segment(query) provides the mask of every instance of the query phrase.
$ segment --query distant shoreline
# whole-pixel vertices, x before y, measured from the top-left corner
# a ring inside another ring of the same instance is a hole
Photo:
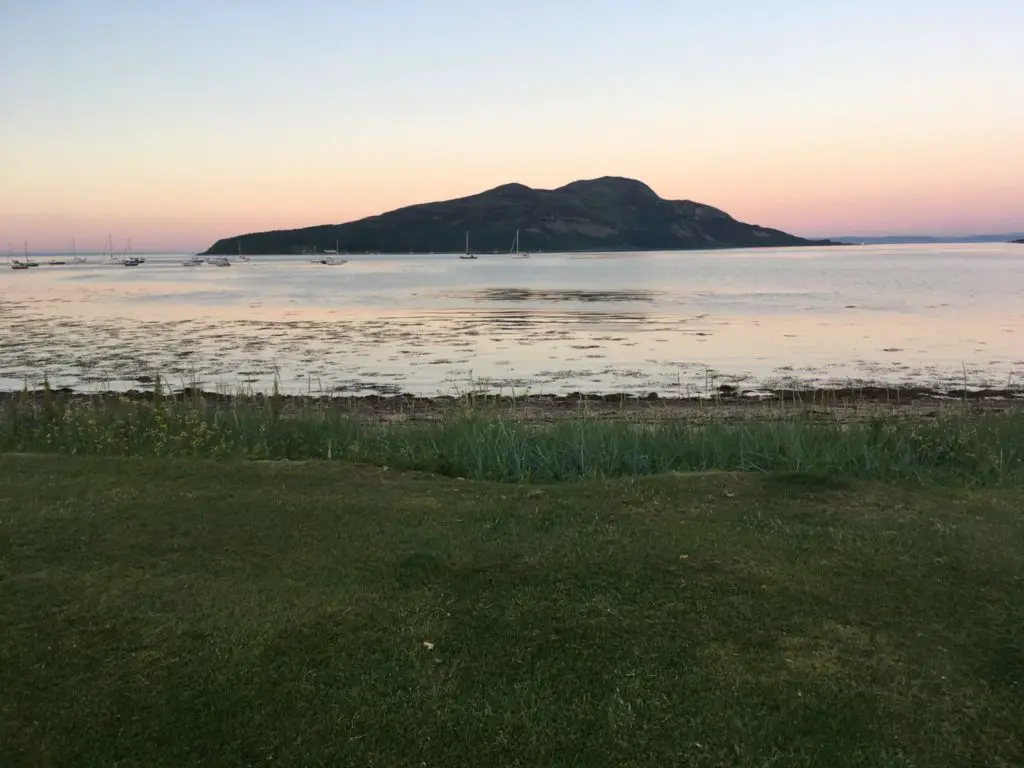
[[[600,253],[693,253],[713,251],[727,251],[736,250],[753,251],[850,246],[861,245],[857,243],[823,241],[801,244],[779,245],[755,245],[688,248],[609,248],[546,250],[531,250],[525,249],[521,252],[531,255],[550,255]],[[328,255],[351,256],[453,256],[461,255],[460,251],[348,251],[343,249]],[[251,251],[244,254],[250,256],[303,256],[324,255],[324,251],[308,251],[283,253]],[[473,249],[474,253],[479,256],[510,256],[510,251]],[[224,255],[207,250],[198,254],[202,256]]]

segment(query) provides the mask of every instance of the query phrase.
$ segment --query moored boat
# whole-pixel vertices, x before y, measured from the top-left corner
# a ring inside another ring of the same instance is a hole
[[[469,244],[469,233],[467,229],[466,235],[465,254],[459,256],[460,259],[467,260],[473,260],[478,259],[476,255],[470,251]]]

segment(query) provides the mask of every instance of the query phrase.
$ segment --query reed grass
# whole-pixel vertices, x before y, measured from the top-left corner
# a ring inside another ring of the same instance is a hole
[[[341,409],[312,401],[285,409],[283,397],[219,399],[210,403],[199,395],[169,397],[157,389],[151,402],[102,399],[72,403],[48,389],[42,403],[26,398],[9,401],[0,412],[0,452],[53,452],[85,455],[345,460],[458,477],[514,482],[556,482],[590,478],[646,475],[674,471],[758,471],[840,475],[883,480],[939,481],[981,486],[1024,481],[1024,417],[1019,413],[971,416],[966,411],[934,419],[876,419],[868,422],[822,423],[805,418],[696,425],[672,421],[639,424],[591,419],[585,415],[547,424],[524,422],[512,415],[474,408],[454,409],[450,418],[437,422],[368,423]]]

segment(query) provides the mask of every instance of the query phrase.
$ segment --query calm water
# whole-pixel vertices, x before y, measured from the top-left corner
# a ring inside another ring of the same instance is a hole
[[[176,385],[196,380],[206,387],[270,389],[277,370],[284,391],[445,394],[476,388],[534,393],[607,392],[698,394],[731,380],[761,387],[795,380],[803,385],[857,381],[959,386],[966,372],[970,386],[1017,384],[1024,375],[1024,245],[944,245],[605,254],[541,254],[519,261],[500,254],[466,262],[451,256],[354,256],[343,266],[315,266],[305,257],[261,257],[226,268],[181,266],[182,255],[152,255],[137,269],[98,263],[40,268],[22,272],[0,267],[0,387],[17,388],[48,375],[52,384],[88,390],[137,387],[156,372]]]

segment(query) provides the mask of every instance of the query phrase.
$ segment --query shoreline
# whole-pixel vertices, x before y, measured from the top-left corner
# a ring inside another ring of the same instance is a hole
[[[656,392],[642,397],[626,393],[548,395],[530,394],[521,397],[482,393],[430,396],[407,394],[380,395],[231,393],[190,387],[164,389],[162,396],[168,400],[198,403],[205,407],[264,407],[274,400],[285,414],[298,413],[311,409],[343,415],[369,422],[433,421],[474,414],[541,422],[583,417],[601,420],[718,422],[723,421],[771,420],[801,417],[843,421],[859,421],[880,418],[931,418],[967,411],[974,414],[1024,410],[1024,388],[983,388],[975,390],[868,386],[862,387],[744,390],[723,384],[710,395],[660,397]],[[111,390],[88,393],[67,388],[0,390],[0,409],[24,403],[38,407],[55,398],[73,407],[104,407],[113,405],[151,403],[156,398],[153,389]]]

